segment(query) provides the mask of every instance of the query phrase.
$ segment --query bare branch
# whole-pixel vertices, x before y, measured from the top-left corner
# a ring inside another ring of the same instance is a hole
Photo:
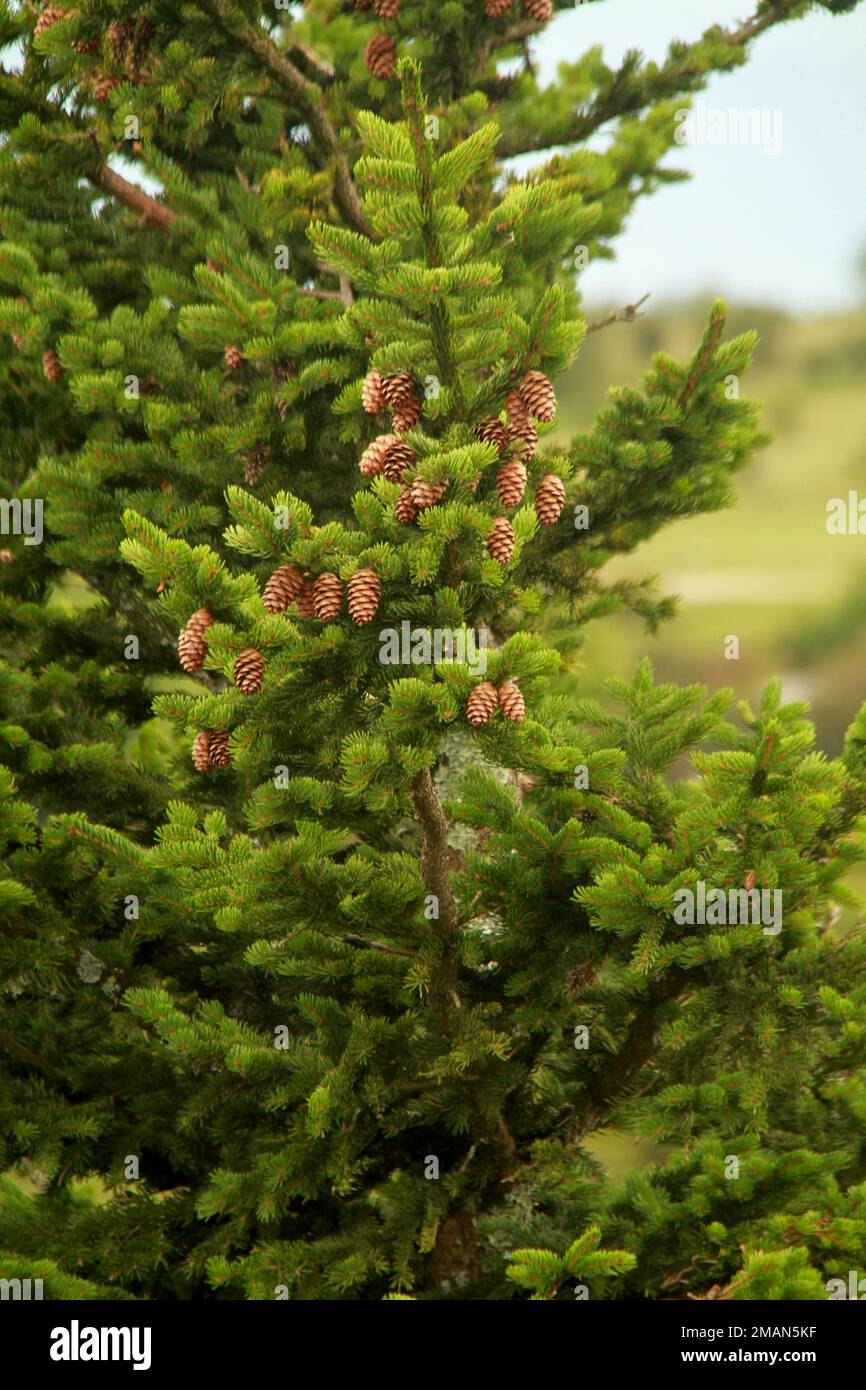
[[[137,213],[146,221],[150,221],[167,230],[178,220],[177,215],[167,204],[157,201],[137,185],[126,179],[102,160],[99,167],[90,177],[91,182]]]
[[[600,330],[614,323],[621,322],[631,322],[643,316],[639,311],[641,307],[651,295],[649,291],[637,301],[609,314],[587,326],[586,335]]]

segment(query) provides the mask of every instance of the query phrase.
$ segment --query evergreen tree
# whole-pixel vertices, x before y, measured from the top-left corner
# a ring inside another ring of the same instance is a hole
[[[672,520],[730,504],[731,478],[761,443],[756,408],[726,388],[747,371],[755,336],[728,339],[719,302],[689,362],[658,354],[638,390],[617,388],[587,435],[555,440],[556,384],[585,335],[577,278],[587,258],[608,255],[636,200],[678,175],[663,167],[685,97],[744,60],[759,33],[815,8],[802,0],[765,0],[735,32],[715,27],[656,66],[631,53],[615,71],[593,50],[541,88],[525,43],[552,18],[553,4],[373,2],[372,10],[313,0],[298,14],[225,0],[171,7],[83,1],[71,9],[3,6],[2,39],[21,59],[0,76],[3,496],[44,504],[45,543],[10,537],[0,572],[2,817],[0,1072],[0,1272],[44,1279],[48,1298],[572,1298],[575,1281],[596,1297],[825,1298],[825,1282],[862,1265],[866,1242],[864,937],[830,931],[866,809],[866,710],[834,762],[815,751],[806,709],[769,687],[757,713],[695,687],[658,686],[646,662],[600,706],[550,689],[561,659],[543,633],[551,606],[565,607],[573,630],[626,605],[653,627],[673,610],[648,584],[609,584],[603,567]],[[586,1142],[610,1125],[668,1145],[667,1159],[612,1186]],[[782,918],[686,920],[676,906],[701,886],[735,904],[784,902]],[[565,147],[522,179],[502,161]]]

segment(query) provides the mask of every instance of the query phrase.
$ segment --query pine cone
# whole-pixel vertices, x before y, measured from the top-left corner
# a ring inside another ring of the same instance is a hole
[[[64,374],[64,370],[56,354],[53,350],[47,350],[42,357],[42,364],[45,377],[50,381],[55,383],[61,380]]]
[[[295,565],[283,565],[272,573],[265,585],[262,597],[264,606],[267,612],[275,614],[284,612],[302,590],[304,581],[300,569]]]
[[[554,419],[556,412],[556,399],[554,387],[548,378],[541,371],[528,371],[524,377],[520,387],[520,393],[530,416],[543,422],[549,422]]]
[[[209,770],[211,765],[209,747],[211,734],[207,731],[203,730],[198,732],[194,740],[192,751],[192,759],[197,772],[205,772]]]
[[[46,6],[42,11],[37,21],[34,31],[34,38],[38,39],[44,31],[59,21],[69,17],[70,11],[51,6]]]
[[[71,41],[71,47],[76,54],[84,55],[99,52],[101,48],[101,39],[99,35],[92,35],[85,38],[80,38]]]
[[[386,479],[391,482],[401,482],[406,469],[416,463],[416,456],[408,444],[398,440],[388,451],[383,463],[383,469]]]
[[[229,766],[231,762],[231,755],[228,748],[229,740],[229,732],[225,730],[217,730],[210,733],[208,749],[211,768],[224,768]]]
[[[392,418],[393,428],[399,433],[404,433],[415,426],[422,412],[422,402],[415,395],[394,408]]]
[[[418,509],[413,500],[409,487],[403,485],[395,509],[395,517],[398,522],[405,525],[411,525],[417,520]]]
[[[553,17],[554,11],[552,0],[523,0],[524,9],[528,17],[537,23],[544,23],[549,21]]]
[[[502,564],[508,563],[512,558],[515,540],[511,524],[504,516],[494,519],[493,525],[487,539],[487,548],[490,555]]]
[[[186,626],[186,630],[203,639],[205,631],[216,621],[207,609],[199,608],[188,620]]]
[[[257,649],[250,647],[241,651],[234,662],[233,675],[235,684],[242,693],[249,695],[257,693],[262,687],[265,666],[264,659]]]
[[[343,593],[343,584],[337,575],[331,572],[324,572],[316,578],[313,587],[313,604],[316,617],[323,620],[329,620],[334,618],[339,614],[342,603]]]
[[[226,368],[231,371],[239,369],[243,364],[245,359],[240,349],[233,345],[228,345],[224,351],[224,360]]]
[[[266,465],[270,457],[270,450],[267,444],[261,442],[251,447],[246,456],[244,466],[244,481],[247,486],[252,487],[256,485],[264,473]]]
[[[310,576],[304,576],[302,587],[295,600],[296,609],[299,616],[305,618],[311,618],[316,617],[313,592],[314,588],[314,582]]]
[[[470,725],[474,727],[479,727],[487,723],[497,706],[498,698],[496,687],[490,681],[485,681],[474,687],[469,696],[466,709],[467,719]]]
[[[386,20],[393,20],[397,15],[400,9],[401,0],[372,0],[372,7],[377,16],[381,19]]]
[[[367,413],[374,414],[381,413],[385,408],[386,402],[382,387],[382,378],[377,371],[371,370],[364,379],[361,396],[363,408]]]
[[[423,509],[437,503],[445,493],[449,485],[449,480],[434,482],[424,480],[420,478],[415,478],[410,487],[411,498],[417,509]]]
[[[504,507],[513,508],[519,506],[525,491],[527,479],[527,472],[523,463],[518,459],[512,459],[500,468],[497,477],[497,486],[500,502]]]
[[[537,485],[535,499],[535,511],[541,525],[548,526],[555,524],[558,520],[561,514],[565,496],[565,488],[562,480],[556,474],[548,474],[541,479]]]
[[[364,476],[374,476],[383,473],[386,458],[393,447],[403,443],[396,434],[379,435],[368,445],[359,462],[359,469]]]
[[[391,375],[381,378],[382,394],[388,406],[394,409],[402,406],[406,403],[416,398],[414,378],[411,373],[406,372]]]
[[[516,683],[511,680],[501,685],[498,692],[498,703],[505,719],[517,723],[522,722],[525,717],[525,706],[523,697]]]
[[[135,25],[133,35],[127,49],[127,71],[131,81],[136,82],[140,80],[142,67],[150,51],[150,43],[155,27],[150,17],[144,16]]]
[[[364,53],[365,64],[372,76],[382,79],[387,79],[393,74],[396,60],[396,46],[392,37],[388,34],[380,33],[371,37],[366,46]]]
[[[537,428],[528,417],[525,422],[519,425],[509,426],[508,439],[509,446],[523,459],[529,459],[534,454],[538,439]]]
[[[381,596],[381,582],[375,571],[368,567],[356,572],[348,582],[348,607],[351,618],[358,625],[365,625],[371,621],[377,612]]]
[[[113,58],[119,63],[125,58],[126,48],[132,36],[134,29],[134,23],[130,20],[115,21],[110,24],[108,30],[108,38]]]
[[[485,0],[485,14],[489,19],[497,18],[506,12],[513,5],[513,0]]]
[[[16,331],[13,331],[11,335],[13,343],[18,350],[23,349],[25,340],[23,336]]]
[[[121,79],[115,76],[98,73],[93,73],[92,88],[94,99],[101,103],[106,101],[114,88],[120,84]]]
[[[370,9],[371,5],[371,0],[354,0],[354,8],[358,11],[365,11]]]
[[[178,639],[178,652],[180,665],[188,675],[198,671],[202,668],[207,649],[206,643],[202,635],[198,632],[186,627],[181,630]]]
[[[480,441],[494,444],[501,455],[506,446],[508,437],[506,428],[498,417],[491,417],[477,424],[474,429],[474,435]]]

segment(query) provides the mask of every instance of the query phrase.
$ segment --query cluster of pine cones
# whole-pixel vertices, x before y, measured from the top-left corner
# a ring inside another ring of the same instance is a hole
[[[396,506],[396,518],[402,524],[412,524],[417,518],[419,511],[439,500],[447,488],[447,482],[428,482],[417,478],[410,483],[403,476],[418,461],[411,447],[400,438],[398,433],[388,433],[375,438],[364,452],[359,463],[360,471],[367,477],[383,474],[390,482],[401,482],[401,493]],[[406,372],[383,376],[373,369],[365,378],[362,389],[362,403],[366,413],[375,414],[391,411],[393,430],[400,432],[410,429],[418,422],[422,408],[422,401],[411,373]]]
[[[298,616],[329,621],[339,616],[342,608],[344,588],[343,583],[335,573],[325,571],[316,577],[303,573],[296,564],[280,566],[269,578],[263,590],[263,605],[270,614],[284,613],[294,602]],[[372,621],[378,610],[382,590],[380,578],[370,566],[359,570],[350,578],[346,587],[348,615],[356,625],[363,626]]]
[[[122,69],[122,73],[106,74],[96,71],[89,74],[89,81],[95,101],[104,102],[114,88],[124,80],[137,84],[144,80],[144,67],[149,53],[154,27],[152,20],[145,16],[139,19],[129,19],[111,22],[107,31],[110,50],[115,66]],[[77,11],[47,5],[41,12],[33,32],[36,38],[57,22],[73,17]],[[101,47],[101,35],[95,34],[85,38],[73,40],[71,46],[77,54],[97,53]]]
[[[553,385],[542,372],[534,370],[526,373],[518,389],[509,393],[506,400],[506,424],[498,417],[491,417],[480,422],[473,430],[477,439],[494,445],[501,456],[508,455],[497,473],[497,490],[501,504],[510,509],[518,507],[523,499],[527,483],[527,463],[533,458],[538,437],[535,421],[550,422],[556,414],[556,399]],[[554,524],[561,514],[565,493],[563,482],[556,474],[548,474],[541,479],[536,487],[535,508],[540,524],[547,526]],[[507,564],[513,551],[513,532],[506,518],[497,518],[488,538],[488,551],[498,560]]]
[[[523,8],[528,18],[538,23],[546,23],[553,17],[554,11],[553,0],[523,0]],[[497,18],[504,14],[512,7],[514,0],[485,0],[485,13],[488,18]]]
[[[506,720],[517,723],[522,722],[525,717],[525,706],[522,694],[514,681],[505,681],[498,689],[491,681],[485,681],[474,687],[467,701],[466,711],[468,723],[473,727],[485,726],[498,706]]]
[[[202,730],[196,736],[193,744],[192,759],[196,770],[201,772],[228,767],[231,762],[231,756],[228,748],[229,734],[228,730]]]

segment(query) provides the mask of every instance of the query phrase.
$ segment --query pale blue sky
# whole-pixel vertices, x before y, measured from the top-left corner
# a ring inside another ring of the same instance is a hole
[[[863,152],[866,129],[866,2],[851,14],[835,17],[820,10],[758,37],[746,66],[730,75],[713,77],[705,92],[694,98],[709,107],[781,110],[783,147],[775,157],[752,145],[696,145],[677,148],[666,162],[692,172],[691,182],[665,187],[638,205],[618,246],[617,260],[590,265],[582,281],[588,301],[630,302],[650,290],[655,301],[701,293],[720,294],[732,300],[760,300],[808,313],[844,308],[866,295],[856,262],[866,246],[866,163]],[[559,14],[535,44],[543,80],[553,80],[559,61],[575,59],[585,48],[601,43],[607,63],[615,65],[628,48],[636,48],[660,61],[671,39],[693,39],[714,22],[733,26],[751,13],[750,0],[610,0]]]

